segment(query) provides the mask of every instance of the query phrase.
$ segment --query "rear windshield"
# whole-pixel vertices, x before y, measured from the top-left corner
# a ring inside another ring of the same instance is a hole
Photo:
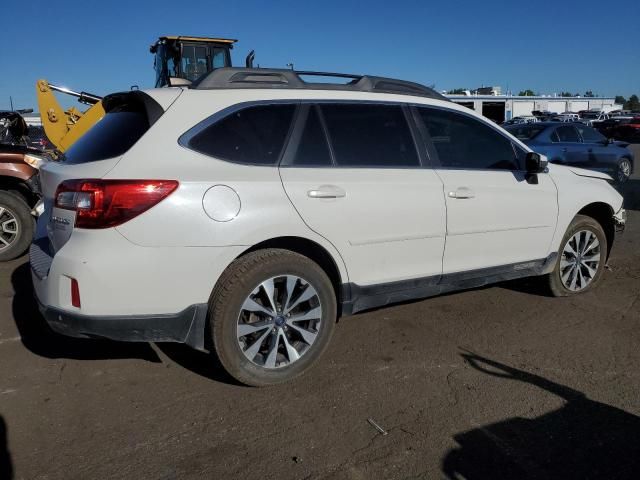
[[[135,144],[150,127],[149,121],[145,110],[131,111],[120,110],[122,111],[110,111],[66,151],[64,159],[65,163],[76,164],[86,163],[121,156]]]
[[[514,126],[509,126],[505,129],[517,138],[524,141],[532,139],[539,135],[546,127],[533,125],[512,125]]]

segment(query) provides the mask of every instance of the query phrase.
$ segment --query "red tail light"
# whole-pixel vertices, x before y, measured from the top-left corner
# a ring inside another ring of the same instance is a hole
[[[132,219],[160,202],[175,190],[178,186],[178,182],[173,180],[115,180],[83,179],[81,180],[68,180],[63,182],[58,186],[55,196],[55,206],[59,208],[76,211],[75,226],[79,228],[96,229],[114,227]]]
[[[77,281],[75,278],[71,278],[71,296],[72,306],[73,306],[77,308],[81,308],[80,295],[79,290],[79,286]]]

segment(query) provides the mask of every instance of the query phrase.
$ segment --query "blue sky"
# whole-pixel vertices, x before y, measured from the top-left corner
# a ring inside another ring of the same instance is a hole
[[[229,37],[240,39],[233,52],[233,62],[241,66],[249,49],[256,49],[256,62],[263,66],[283,67],[293,61],[296,68],[392,76],[436,86],[437,90],[497,84],[516,93],[526,87],[541,93],[593,91],[599,95],[640,94],[640,0],[605,1],[587,0],[500,2],[459,0],[454,2],[404,1],[259,1],[119,1],[32,0],[4,4],[0,54],[0,109],[8,108],[11,94],[16,108],[36,107],[35,80],[46,77],[50,82],[102,95],[119,90],[127,90],[134,84],[149,88],[153,82],[153,59],[147,48],[159,35],[174,34]]]

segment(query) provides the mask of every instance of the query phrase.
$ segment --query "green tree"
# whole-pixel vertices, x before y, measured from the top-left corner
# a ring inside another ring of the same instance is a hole
[[[624,109],[629,110],[635,111],[639,111],[640,109],[640,100],[636,94],[630,96],[629,100],[624,104]]]
[[[530,89],[525,89],[527,90],[520,91],[518,95],[521,96],[535,96],[535,93]]]
[[[560,93],[560,97],[573,97],[573,94],[570,92],[567,91]]]
[[[450,91],[449,89],[448,94],[455,95],[460,95],[464,94],[466,89],[462,88],[456,88],[451,90]]]
[[[624,105],[627,101],[625,97],[619,95],[615,97],[615,103],[617,104]]]
[[[594,93],[590,90],[589,90],[585,92],[584,97],[589,98],[591,98],[595,97]]]

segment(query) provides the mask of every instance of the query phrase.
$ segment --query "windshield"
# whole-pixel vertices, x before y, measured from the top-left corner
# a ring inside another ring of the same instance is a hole
[[[181,69],[183,78],[193,81],[210,70],[208,63],[208,54],[206,46],[192,45],[184,45],[182,49]]]
[[[582,116],[582,118],[589,119],[594,119],[598,118],[600,114],[596,112],[587,112],[589,113],[584,113]]]
[[[533,125],[514,125],[506,128],[506,130],[520,140],[526,141],[534,138],[540,134],[546,127]]]

